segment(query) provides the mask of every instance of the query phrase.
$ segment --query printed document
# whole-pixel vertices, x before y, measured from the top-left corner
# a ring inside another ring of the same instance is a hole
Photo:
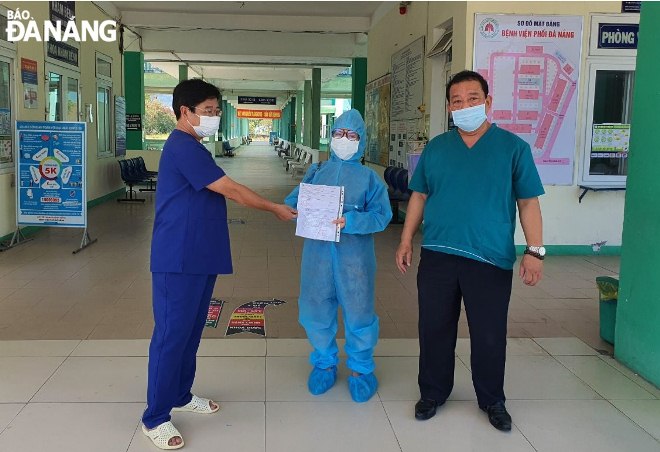
[[[317,185],[301,183],[300,186],[297,206],[298,214],[296,230],[296,235],[307,238],[326,241],[339,242],[340,236],[340,226],[331,222],[341,217],[343,210],[344,186],[335,186]]]

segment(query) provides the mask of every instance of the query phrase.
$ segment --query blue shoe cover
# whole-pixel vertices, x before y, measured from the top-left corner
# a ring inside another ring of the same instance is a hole
[[[336,365],[328,369],[322,369],[315,366],[309,376],[308,383],[308,388],[311,394],[318,395],[325,393],[335,384],[337,372]]]
[[[348,382],[349,389],[352,399],[356,402],[366,402],[376,393],[378,386],[378,380],[372,372],[368,374],[362,374],[358,376],[349,375]]]

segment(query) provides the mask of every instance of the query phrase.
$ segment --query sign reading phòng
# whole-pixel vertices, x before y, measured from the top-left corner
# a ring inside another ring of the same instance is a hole
[[[257,110],[241,109],[237,109],[237,118],[258,119],[281,119],[281,110]]]

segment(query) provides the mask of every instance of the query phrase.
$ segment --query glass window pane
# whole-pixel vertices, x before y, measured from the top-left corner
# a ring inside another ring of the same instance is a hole
[[[102,76],[110,78],[111,76],[111,64],[110,62],[106,60],[101,58],[97,58],[97,76]]]
[[[595,90],[593,112],[593,123],[589,175],[627,176],[628,148],[632,107],[632,97],[634,81],[634,71],[610,70],[597,70],[596,75]]]
[[[97,122],[98,144],[98,154],[108,153],[111,151],[110,144],[110,106],[109,102],[110,98],[110,92],[109,88],[101,86],[97,88]]]
[[[7,24],[8,26],[7,20],[8,20],[6,16],[2,14],[0,14],[0,39],[4,41],[9,42],[8,41]]]
[[[79,113],[79,103],[78,84],[78,80],[74,78],[68,77],[67,80],[67,108],[66,121],[79,121],[78,111]]]
[[[53,72],[49,72],[49,94],[47,102],[48,102],[48,121],[61,121],[62,119],[61,105],[60,101],[62,94],[62,75]]]
[[[4,61],[0,61],[0,166],[10,166],[13,161],[12,147],[13,139],[11,117],[11,94],[10,63]]]

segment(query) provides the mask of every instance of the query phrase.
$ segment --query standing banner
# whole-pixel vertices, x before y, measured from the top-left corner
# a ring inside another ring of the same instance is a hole
[[[571,185],[573,181],[574,158],[576,147],[576,129],[579,74],[582,42],[582,16],[552,16],[475,14],[474,57],[473,68],[488,80],[493,101],[488,120],[518,135],[530,145],[542,182],[551,185]]]
[[[20,225],[85,228],[79,249],[73,251],[74,254],[96,241],[90,239],[87,229],[86,168],[86,122],[38,122],[16,121],[17,164],[16,217],[17,229],[9,247],[14,246],[20,242],[21,234]]]
[[[86,176],[85,172],[86,158],[86,124],[81,122],[37,122],[17,121],[16,134],[16,142],[18,146],[17,173],[18,177],[17,198],[17,225],[28,225],[62,227],[86,227]]]

